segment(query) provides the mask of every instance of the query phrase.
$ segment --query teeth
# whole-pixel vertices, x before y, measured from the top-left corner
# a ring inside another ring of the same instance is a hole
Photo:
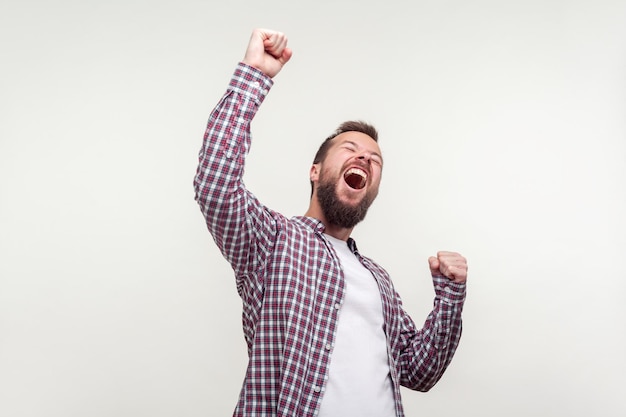
[[[364,180],[367,178],[367,174],[362,170],[358,168],[352,168],[347,171],[346,175],[355,174],[361,176]]]

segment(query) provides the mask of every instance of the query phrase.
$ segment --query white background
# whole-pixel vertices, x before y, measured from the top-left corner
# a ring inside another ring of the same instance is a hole
[[[269,27],[287,32],[294,54],[253,123],[254,144],[247,165],[246,184],[269,206],[288,215],[304,214],[309,202],[308,168],[319,143],[342,121],[353,118],[367,119],[379,128],[386,162],[380,196],[354,235],[362,251],[388,268],[413,318],[421,323],[433,302],[426,258],[440,249],[461,251],[469,260],[470,272],[464,334],[458,353],[440,383],[428,394],[403,391],[408,416],[624,416],[626,379],[626,219],[626,3],[622,1],[252,1],[62,1],[3,1],[0,11],[0,413],[1,417],[75,416],[224,416],[232,413],[244,375],[247,356],[240,323],[241,306],[230,269],[214,245],[193,198],[192,180],[207,116],[221,96],[255,26]]]

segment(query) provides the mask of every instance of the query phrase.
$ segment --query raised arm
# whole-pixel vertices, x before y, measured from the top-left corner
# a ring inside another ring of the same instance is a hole
[[[276,230],[274,214],[260,203],[245,187],[242,179],[245,159],[249,151],[251,142],[250,127],[251,122],[273,84],[272,77],[278,73],[291,56],[291,51],[287,46],[287,38],[281,33],[257,28],[252,35],[243,61],[237,66],[226,92],[209,117],[202,148],[199,154],[199,163],[194,181],[195,197],[205,218],[209,230],[225,258],[231,263],[238,280],[238,289],[261,268],[272,246]]]

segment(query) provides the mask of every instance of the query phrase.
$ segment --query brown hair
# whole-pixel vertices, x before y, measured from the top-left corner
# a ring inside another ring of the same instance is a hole
[[[326,156],[334,138],[343,133],[353,131],[362,133],[367,135],[377,142],[378,142],[378,133],[375,127],[363,121],[346,121],[341,123],[335,131],[322,142],[314,158],[313,165],[322,162]],[[313,193],[313,183],[311,180],[311,197]]]

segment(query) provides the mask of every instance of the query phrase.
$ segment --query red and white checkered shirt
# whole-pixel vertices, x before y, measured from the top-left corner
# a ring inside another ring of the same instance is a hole
[[[240,63],[235,70],[228,89],[210,116],[194,182],[197,199],[215,242],[234,270],[238,292],[243,301],[243,330],[248,347],[249,363],[234,416],[315,416],[325,390],[339,312],[344,298],[344,279],[336,253],[323,235],[324,227],[320,220],[304,217],[288,218],[266,207],[246,189],[242,180],[245,159],[251,144],[250,123],[273,84],[272,80],[257,69]],[[370,259],[360,254],[351,238],[348,243],[352,251],[366,268],[371,271],[379,286],[383,309],[390,375],[393,385],[397,416],[404,416],[399,386],[422,391],[430,389],[440,378],[453,357],[461,335],[461,313],[465,296],[465,285],[453,283],[444,277],[434,277],[435,295],[434,308],[427,318],[422,329],[418,329],[405,311],[386,271]]]

